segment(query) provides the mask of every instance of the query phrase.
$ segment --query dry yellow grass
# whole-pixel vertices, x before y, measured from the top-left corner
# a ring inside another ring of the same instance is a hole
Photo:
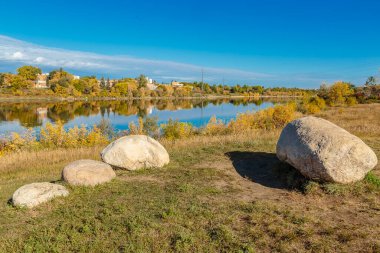
[[[380,131],[380,104],[363,104],[350,107],[334,107],[318,115],[319,116],[331,121],[343,128],[356,135],[360,137],[366,138],[371,137],[378,136]]]

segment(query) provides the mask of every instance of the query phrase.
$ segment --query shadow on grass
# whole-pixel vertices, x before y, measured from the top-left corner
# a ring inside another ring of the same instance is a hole
[[[256,183],[267,187],[281,189],[293,189],[303,191],[303,187],[307,181],[307,179],[301,175],[298,171],[291,166],[280,161],[274,153],[256,152],[247,152],[233,151],[233,152],[224,153],[232,162],[235,169],[242,177],[247,178]]]

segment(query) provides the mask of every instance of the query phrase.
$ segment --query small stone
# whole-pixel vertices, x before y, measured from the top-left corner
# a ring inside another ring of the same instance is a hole
[[[56,197],[61,196],[67,196],[69,193],[67,189],[64,186],[47,182],[42,182],[40,183],[33,183],[25,185],[21,187],[15,191],[12,197],[12,201],[14,206],[31,208],[48,201]]]
[[[72,185],[89,186],[93,186],[111,181],[116,175],[111,166],[105,163],[99,161],[89,160],[79,160],[69,164],[64,168],[62,172],[62,176],[63,180]]]

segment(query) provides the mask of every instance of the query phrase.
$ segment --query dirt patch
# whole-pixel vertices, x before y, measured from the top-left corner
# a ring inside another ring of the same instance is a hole
[[[243,201],[264,200],[277,200],[285,195],[289,195],[289,190],[287,190],[285,186],[282,186],[282,181],[273,175],[269,168],[274,162],[268,162],[269,167],[261,169],[257,166],[266,162],[262,160],[257,161],[254,157],[243,157],[239,160],[232,160],[227,155],[222,157],[218,157],[218,160],[204,162],[191,167],[196,169],[201,168],[208,168],[217,170],[223,172],[224,176],[210,183],[218,189],[232,188],[235,191],[230,195],[235,199],[239,199]]]
[[[224,194],[217,196],[209,196],[208,198],[214,201],[226,201],[230,199],[236,199],[244,202],[261,201],[270,201],[292,210],[296,211],[315,220],[316,223],[319,220],[329,221],[334,229],[341,229],[340,226],[348,228],[357,228],[378,222],[378,218],[380,214],[380,210],[376,208],[378,206],[378,201],[374,204],[375,208],[369,208],[371,204],[359,197],[352,197],[349,199],[343,196],[331,195],[315,195],[311,194],[305,195],[293,186],[305,179],[286,164],[281,163],[273,153],[237,152],[229,152],[223,157],[217,157],[217,160],[209,161],[195,165],[191,168],[208,168],[222,171],[224,176],[220,177],[210,183],[216,188],[223,191]],[[370,232],[362,230],[366,234]]]

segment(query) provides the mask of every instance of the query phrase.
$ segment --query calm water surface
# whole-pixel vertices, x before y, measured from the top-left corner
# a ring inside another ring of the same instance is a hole
[[[102,118],[108,119],[116,130],[124,130],[128,129],[128,124],[133,121],[137,121],[138,117],[157,117],[160,124],[172,119],[190,123],[198,127],[206,124],[213,115],[225,122],[235,118],[237,114],[252,111],[261,110],[273,106],[274,104],[284,102],[284,100],[268,100],[248,98],[246,99],[226,99],[204,100],[140,100],[118,101],[60,102],[8,102],[0,103],[0,136],[6,136],[13,132],[22,132],[29,128],[33,128],[38,131],[39,128],[49,122],[61,121],[65,123],[65,128],[83,125],[90,127],[100,122]]]

